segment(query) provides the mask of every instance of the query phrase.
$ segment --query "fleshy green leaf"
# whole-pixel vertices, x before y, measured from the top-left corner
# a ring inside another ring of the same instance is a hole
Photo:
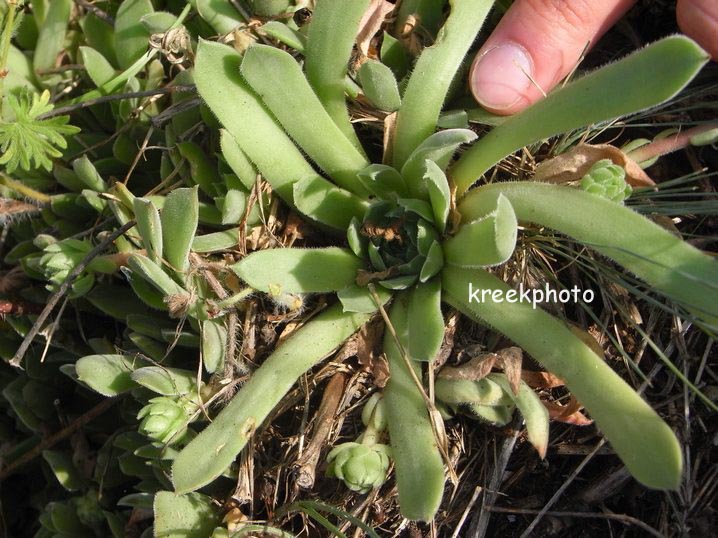
[[[155,494],[153,506],[154,518],[154,538],[207,538],[221,521],[211,497],[197,493],[192,493],[185,495],[178,495],[172,492],[160,491]]]
[[[147,51],[149,35],[142,24],[140,19],[145,15],[152,13],[154,9],[150,0],[124,0],[119,7],[115,20],[115,48],[120,68],[127,69]]]
[[[398,168],[402,167],[416,148],[434,132],[443,105],[453,79],[492,5],[493,0],[452,0],[450,13],[433,46],[424,49],[416,64],[404,94],[402,105],[398,113],[393,151],[393,163]],[[419,162],[423,166],[424,158]]]
[[[409,355],[415,360],[428,362],[434,360],[438,354],[442,344],[444,335],[444,321],[441,308],[441,283],[439,278],[435,278],[423,284],[419,284],[408,293],[409,297],[407,303]]]
[[[413,196],[426,198],[427,190],[424,180],[427,168],[426,161],[433,161],[442,172],[446,169],[455,152],[461,144],[472,142],[477,136],[473,131],[466,129],[449,129],[433,134],[424,140],[408,158],[401,170],[401,174],[409,186]]]
[[[510,288],[502,281],[482,269],[468,270],[447,265],[442,273],[443,279],[444,300],[478,322],[485,323],[507,336],[548,369],[566,382],[568,388],[586,408],[634,477],[649,487],[660,489],[676,489],[681,482],[682,455],[680,446],[672,430],[634,390],[629,386],[588,346],[563,323],[542,310],[533,308],[531,304],[518,302],[478,302],[469,297],[469,282],[476,288],[502,291],[504,295]]]
[[[536,394],[525,382],[521,381],[518,395],[514,394],[505,375],[501,374],[489,374],[488,378],[500,385],[505,393],[512,399],[524,418],[526,425],[529,440],[536,449],[542,459],[545,458],[549,439],[549,415],[546,408]]]
[[[446,263],[463,267],[488,267],[498,265],[508,260],[515,248],[517,237],[517,218],[511,203],[507,197],[500,195],[495,199],[495,209],[485,216],[473,221],[463,224],[456,235],[445,241],[443,247]]]
[[[91,47],[83,46],[79,47],[82,57],[83,64],[89,77],[97,87],[101,86],[112,79],[115,75],[115,70],[111,63],[100,53]]]
[[[360,83],[367,99],[376,107],[381,110],[392,112],[398,109],[401,103],[401,99],[396,79],[390,68],[378,61],[374,60],[369,60],[362,64],[357,74]]]
[[[138,230],[148,257],[155,263],[160,263],[161,258],[163,251],[163,238],[161,221],[159,212],[152,202],[143,198],[136,197],[133,201],[133,206]]]
[[[203,366],[208,373],[214,373],[223,367],[225,360],[225,356],[227,349],[227,340],[228,338],[227,329],[222,318],[203,320],[202,325],[201,343]]]
[[[63,49],[69,21],[71,16],[73,4],[73,0],[53,0],[49,5],[45,18],[40,27],[37,43],[33,55],[33,68],[36,73],[55,68],[57,58]],[[39,75],[43,83],[49,86],[57,83],[62,79],[58,74],[51,75]]]
[[[75,365],[77,375],[79,380],[104,396],[111,397],[130,390],[138,386],[132,379],[131,375],[134,369],[147,365],[144,361],[123,355],[102,354],[98,355],[90,355],[80,358]]]
[[[369,205],[360,198],[352,193],[337,187],[330,182],[318,176],[304,179],[295,183],[293,196],[297,209],[311,219],[337,230],[344,232],[353,218],[361,219]]]
[[[228,34],[238,26],[244,22],[242,17],[235,7],[231,3],[226,0],[196,0],[196,8],[200,16],[219,34]]]
[[[409,193],[406,185],[400,173],[392,167],[380,164],[372,164],[359,172],[357,176],[367,190],[381,198],[388,199],[394,199],[398,197],[408,197]]]
[[[384,335],[384,350],[389,361],[390,377],[384,391],[384,399],[392,450],[395,461],[395,468],[401,514],[411,520],[431,521],[438,509],[443,493],[445,479],[443,462],[437,446],[436,441],[425,402],[413,380],[391,332],[387,330]],[[405,295],[395,300],[390,311],[390,320],[403,348],[408,349],[408,324],[407,303]],[[412,365],[417,375],[421,378],[421,366],[417,363]]]
[[[80,489],[84,486],[84,481],[80,473],[74,464],[70,455],[64,452],[53,450],[44,450],[42,453],[43,459],[47,462],[56,478],[62,487],[69,491],[76,491]]]
[[[451,204],[451,193],[446,176],[441,168],[433,161],[427,159],[425,162],[425,172],[423,176],[428,192],[434,218],[434,222],[439,232],[444,233]]]
[[[283,199],[293,206],[292,183],[305,178],[318,176],[290,139],[267,111],[255,93],[251,91],[239,72],[241,57],[233,48],[214,42],[200,41],[195,64],[195,81],[200,95],[246,155]],[[251,130],[245,127],[251,125]]]
[[[690,39],[682,36],[673,36],[661,40],[617,62],[604,67],[561,88],[521,113],[510,118],[495,128],[465,152],[451,171],[451,178],[456,185],[459,197],[482,175],[503,158],[520,148],[557,134],[646,109],[671,98],[691,80],[708,60],[708,55]]]
[[[197,376],[196,372],[160,366],[148,366],[134,370],[131,374],[131,379],[136,383],[156,393],[166,396],[179,396],[198,392],[196,382]]]
[[[286,293],[298,293],[329,292],[341,290],[354,283],[358,270],[362,268],[363,263],[350,250],[334,247],[320,249],[298,248],[289,248],[264,250],[253,253],[231,267],[250,287],[275,295]]]
[[[271,20],[261,26],[260,31],[295,50],[300,53],[304,53],[305,51],[307,38],[304,34],[291,28],[286,24],[279,21]]]
[[[367,288],[353,284],[339,291],[337,295],[342,304],[343,312],[373,313],[377,308],[376,301]],[[375,290],[377,295],[382,303],[388,302],[392,293],[380,287]]]
[[[307,79],[324,107],[334,122],[360,153],[364,154],[361,145],[357,138],[350,120],[346,103],[344,84],[360,22],[369,4],[367,0],[354,0],[350,2],[337,2],[333,0],[317,0],[309,27],[305,54]]]
[[[369,164],[366,159],[347,138],[324,109],[321,103],[304,76],[299,65],[291,55],[279,49],[264,45],[252,45],[245,54],[241,66],[242,75],[252,88],[260,97],[287,132],[310,157],[342,187],[352,192],[363,195],[367,194],[363,186],[356,181],[356,173]]]
[[[194,490],[209,483],[225,471],[272,410],[291,388],[301,375],[328,355],[369,319],[370,314],[346,314],[341,312],[341,305],[334,305],[320,314],[291,336],[277,348],[253,374],[233,399],[205,429],[183,449],[174,461],[172,469],[172,480],[177,492],[182,493]]]
[[[582,191],[568,187],[531,182],[509,182],[483,186],[468,194],[458,208],[465,222],[479,218],[491,211],[499,196],[505,196],[510,202],[519,220],[549,227],[568,235],[617,262],[649,284],[651,288],[659,291],[680,304],[709,326],[718,327],[718,261],[677,237],[669,231],[626,207]]]
[[[256,181],[257,173],[253,165],[246,155],[241,149],[231,134],[225,129],[220,129],[220,142],[222,153],[227,163],[243,184],[248,190],[252,189]]]
[[[194,188],[182,188],[173,190],[166,198],[161,214],[161,218],[163,241],[163,257],[173,269],[179,273],[185,273],[189,267],[189,261],[188,257],[190,249],[197,227],[199,215],[197,187]]]

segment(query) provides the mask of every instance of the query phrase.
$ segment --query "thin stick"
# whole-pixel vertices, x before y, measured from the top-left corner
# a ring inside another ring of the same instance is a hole
[[[68,426],[44,439],[33,448],[11,463],[0,472],[0,483],[22,466],[28,463],[38,456],[45,450],[53,446],[59,442],[69,437],[78,430],[113,406],[120,399],[116,397],[104,399],[90,410],[73,421]]]
[[[115,231],[89,252],[74,269],[73,269],[57,291],[48,300],[47,304],[22,342],[10,363],[12,366],[19,367],[26,352],[34,339],[40,331],[44,323],[56,305],[68,290],[74,281],[82,272],[91,261],[97,256],[111,243],[130,229],[135,226],[136,222],[132,219]]]
[[[571,474],[568,478],[554,494],[541,510],[536,512],[536,516],[529,526],[524,531],[521,535],[521,538],[524,538],[530,536],[532,532],[544,516],[549,512],[549,508],[557,501],[569,486],[580,473],[583,469],[599,451],[606,442],[604,437],[595,447],[582,461]]]
[[[554,517],[594,518],[615,520],[627,525],[634,525],[639,527],[657,538],[666,538],[663,534],[644,522],[636,518],[624,514],[620,514],[593,512],[573,512],[551,511],[547,511],[543,514]],[[523,514],[528,515],[539,514],[538,510],[514,508],[508,508],[492,506],[488,506],[483,509],[492,512],[514,514]]]
[[[196,92],[196,87],[193,85],[175,85],[149,90],[107,95],[65,106],[56,108],[44,114],[39,115],[37,119],[47,119],[58,116],[69,114],[73,112],[99,104],[113,101],[153,96],[178,92]]]

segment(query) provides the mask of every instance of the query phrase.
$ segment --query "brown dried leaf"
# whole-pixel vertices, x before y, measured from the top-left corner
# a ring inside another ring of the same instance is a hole
[[[522,380],[528,384],[531,388],[538,389],[547,389],[565,386],[565,382],[557,376],[551,373],[538,371],[523,370],[521,373]]]
[[[387,16],[394,9],[395,5],[385,0],[372,0],[369,6],[362,17],[356,38],[357,47],[364,57],[369,57],[369,52],[370,43],[375,34],[379,31]]]
[[[437,377],[450,380],[464,380],[477,381],[487,376],[491,371],[499,357],[496,353],[481,352],[472,358],[472,359],[458,367],[446,366],[442,368]]]
[[[384,131],[383,144],[384,150],[382,160],[383,164],[390,164],[393,158],[393,144],[396,125],[397,112],[393,112],[384,118]]]
[[[593,421],[581,413],[582,404],[571,394],[568,404],[563,406],[555,402],[541,401],[548,410],[550,419],[566,423],[581,426],[591,425]]]
[[[633,187],[655,186],[655,183],[638,164],[618,148],[607,144],[594,145],[586,144],[579,144],[570,150],[553,158],[540,163],[535,170],[534,181],[539,181],[556,184],[563,184],[580,180],[597,161],[604,159],[609,159],[614,163],[624,168],[626,172],[626,181]]]
[[[36,206],[19,200],[11,199],[0,197],[0,222],[4,223],[7,219],[17,215],[29,214],[38,212],[41,209]]]
[[[516,395],[518,395],[520,387],[522,366],[522,350],[517,347],[510,347],[497,351],[497,366],[504,370],[512,391]]]

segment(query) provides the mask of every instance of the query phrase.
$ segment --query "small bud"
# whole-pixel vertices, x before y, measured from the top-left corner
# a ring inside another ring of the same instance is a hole
[[[601,196],[617,203],[621,203],[632,194],[632,187],[625,182],[625,170],[621,167],[615,164],[609,159],[602,159],[595,163],[581,180],[581,189],[587,192]]]
[[[169,397],[162,396],[150,399],[148,404],[141,409],[136,418],[142,419],[138,431],[151,438],[163,443],[177,440],[182,437],[186,430],[190,415],[196,408],[196,404],[190,401],[181,402]]]
[[[349,489],[362,493],[367,493],[372,489],[380,487],[386,480],[390,462],[390,447],[382,444],[374,444],[370,446],[354,442],[349,442],[337,446],[328,454],[327,459],[329,466],[327,470],[327,475],[341,479]]]

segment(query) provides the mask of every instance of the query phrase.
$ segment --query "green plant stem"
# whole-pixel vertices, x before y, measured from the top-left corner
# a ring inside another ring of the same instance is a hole
[[[617,262],[656,289],[681,304],[700,320],[714,328],[718,328],[718,261],[707,255],[631,209],[595,195],[570,187],[533,182],[507,182],[482,186],[470,192],[457,207],[463,222],[469,222],[490,213],[500,193],[508,198],[519,221],[531,222],[551,228],[570,236]]]
[[[397,116],[396,130],[393,149],[393,162],[395,168],[400,169],[414,150],[434,131],[450,85],[454,77],[493,3],[493,0],[451,0],[451,12],[434,45],[424,50],[418,60],[403,97],[403,101]]]
[[[9,53],[15,21],[16,11],[18,9],[17,0],[7,0],[7,11],[2,36],[3,39],[0,45],[0,121],[2,118],[2,104],[4,96],[4,82],[7,75],[6,71]]]
[[[216,303],[219,308],[223,310],[228,309],[234,306],[239,303],[244,301],[257,292],[252,288],[248,287],[237,293],[227,298]]]
[[[562,322],[541,309],[533,309],[531,304],[487,301],[483,302],[471,301],[468,290],[470,282],[474,289],[502,290],[504,294],[511,288],[498,278],[483,270],[469,270],[446,266],[443,273],[443,284],[446,301],[472,319],[490,326],[508,337],[553,373],[565,381],[568,388],[586,408],[634,477],[649,487],[660,489],[676,489],[680,483],[682,468],[682,454],[680,445],[671,429],[635,391],[628,385],[589,347]]]
[[[42,204],[46,204],[50,202],[51,198],[50,196],[46,194],[31,188],[16,180],[14,180],[4,174],[0,174],[0,184],[12,190],[23,197],[31,199]]]

